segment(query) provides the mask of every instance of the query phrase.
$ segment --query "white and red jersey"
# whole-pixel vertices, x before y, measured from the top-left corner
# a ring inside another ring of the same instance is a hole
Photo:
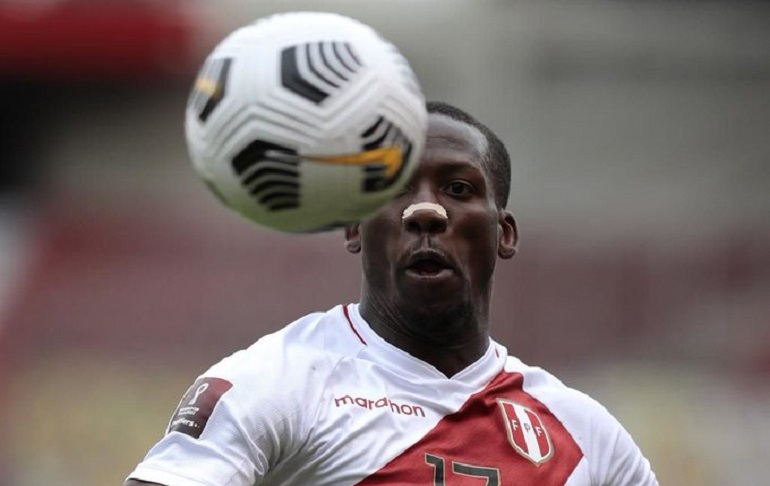
[[[585,394],[567,387],[549,373],[508,356],[505,348],[492,340],[484,357],[451,378],[380,338],[360,315],[356,304],[306,316],[213,366],[190,387],[170,422],[167,434],[154,446],[129,477],[171,486],[270,485],[416,485],[427,486],[658,485],[652,470],[631,437],[606,409]]]

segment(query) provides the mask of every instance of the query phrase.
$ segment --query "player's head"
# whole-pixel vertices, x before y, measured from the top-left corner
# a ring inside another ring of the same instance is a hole
[[[418,166],[407,188],[372,217],[346,230],[346,244],[349,251],[362,253],[363,274],[362,307],[377,307],[380,313],[400,314],[402,321],[418,321],[424,323],[426,335],[452,332],[444,327],[431,328],[430,322],[445,327],[448,316],[456,321],[458,316],[486,323],[494,270],[498,258],[511,258],[515,253],[518,238],[514,216],[505,209],[510,176],[508,156],[502,143],[491,131],[460,110],[443,103],[429,103],[428,137]]]

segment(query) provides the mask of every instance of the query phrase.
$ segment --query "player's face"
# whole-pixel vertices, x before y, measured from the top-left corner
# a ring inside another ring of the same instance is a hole
[[[515,253],[517,235],[512,214],[497,206],[490,172],[484,160],[487,144],[486,138],[475,128],[442,115],[430,114],[426,145],[416,172],[406,190],[371,218],[348,230],[348,248],[352,251],[361,250],[365,282],[365,297],[379,300],[379,306],[413,305],[426,309],[454,308],[459,304],[469,305],[477,310],[483,305],[485,311],[490,297],[492,277],[497,257],[510,258]],[[404,219],[404,210],[420,203],[430,203],[445,208],[447,219],[434,210],[417,211]]]

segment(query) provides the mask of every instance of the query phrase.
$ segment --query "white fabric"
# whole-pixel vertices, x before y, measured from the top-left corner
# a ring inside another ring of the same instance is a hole
[[[500,484],[533,485],[537,474],[554,474],[558,485],[583,485],[652,486],[658,484],[647,462],[628,434],[607,410],[586,395],[569,388],[544,370],[526,365],[508,355],[504,347],[493,341],[481,359],[451,378],[379,338],[359,315],[357,305],[338,306],[327,312],[308,315],[218,363],[201,376],[223,378],[234,385],[222,395],[199,439],[174,431],[161,438],[129,477],[171,486],[228,485],[272,485],[435,484],[439,468],[444,473],[446,486],[479,485],[479,475],[496,476]],[[495,400],[503,399],[518,403],[509,423]],[[524,424],[529,435],[519,442],[510,437]],[[548,437],[531,434],[540,419]],[[540,436],[544,453],[533,451]],[[514,390],[498,397],[495,390]]]

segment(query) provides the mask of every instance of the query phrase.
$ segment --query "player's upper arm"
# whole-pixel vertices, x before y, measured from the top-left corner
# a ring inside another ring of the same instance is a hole
[[[633,485],[658,486],[658,482],[649,462],[630,435],[620,424],[619,428],[614,439],[613,460],[609,470],[610,476],[612,480],[612,484],[623,485]]]
[[[247,392],[259,387],[252,384],[249,377],[229,372],[221,367],[216,367],[197,379],[184,395],[172,417],[165,434],[150,450],[144,459],[129,475],[130,479],[146,481],[136,483],[126,482],[127,486],[146,484],[198,486],[213,484],[255,484],[267,472],[269,463],[279,450],[287,435],[283,432],[281,420],[270,415],[257,416],[249,406]]]
[[[593,435],[593,451],[601,451],[593,460],[593,468],[592,475],[595,479],[600,478],[601,484],[615,486],[658,486],[658,482],[649,462],[631,436],[618,420],[603,407],[600,407],[601,412],[597,414],[594,420],[595,429]]]
[[[309,432],[322,388],[308,385],[324,379],[329,368],[325,356],[318,358],[303,345],[286,347],[283,334],[275,333],[264,337],[246,350],[238,352],[215,365],[198,378],[183,397],[172,417],[165,435],[154,445],[140,464],[129,474],[129,478],[150,482],[134,484],[155,484],[181,486],[199,486],[211,484],[257,485],[281,457],[290,456],[302,447]]]

